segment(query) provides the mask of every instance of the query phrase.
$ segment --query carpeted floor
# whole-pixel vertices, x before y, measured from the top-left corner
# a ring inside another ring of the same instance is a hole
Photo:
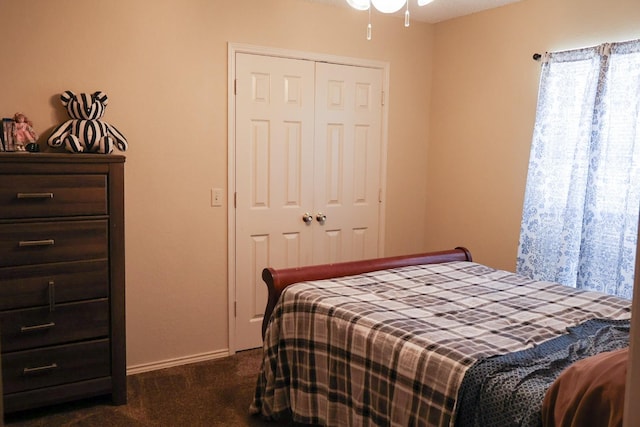
[[[4,422],[7,427],[92,426],[109,427],[162,426],[234,426],[277,427],[287,423],[263,422],[260,418],[249,415],[248,408],[252,399],[260,365],[262,350],[258,349],[238,353],[230,357],[128,376],[128,404],[114,407],[106,398],[96,399],[7,415]]]

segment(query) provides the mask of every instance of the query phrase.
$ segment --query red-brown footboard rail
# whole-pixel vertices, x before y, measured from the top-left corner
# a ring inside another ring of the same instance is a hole
[[[463,247],[457,247],[456,249],[426,253],[347,262],[282,269],[265,268],[262,273],[262,277],[268,288],[268,299],[263,320],[262,329],[263,338],[273,310],[283,290],[289,285],[303,281],[318,280],[346,276],[399,267],[424,264],[432,264],[456,261],[471,261],[472,257],[470,251]]]

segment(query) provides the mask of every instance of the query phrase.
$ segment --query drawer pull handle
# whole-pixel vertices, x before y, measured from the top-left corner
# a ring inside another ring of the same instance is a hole
[[[22,331],[20,332],[29,332],[43,330],[45,329],[49,329],[55,326],[55,322],[50,322],[48,323],[30,326],[22,326],[20,330]]]
[[[50,199],[54,198],[54,193],[52,192],[44,192],[40,193],[17,193],[17,198],[20,199]]]
[[[58,368],[58,365],[55,363],[51,363],[53,364],[43,366],[35,367],[31,368],[27,367],[23,369],[23,374],[27,375],[28,374],[32,374],[50,370]]]
[[[19,247],[25,247],[46,246],[53,246],[55,243],[54,239],[45,239],[41,240],[19,241]]]
[[[52,280],[48,282],[49,300],[49,308],[50,312],[56,311],[55,310],[55,282]]]

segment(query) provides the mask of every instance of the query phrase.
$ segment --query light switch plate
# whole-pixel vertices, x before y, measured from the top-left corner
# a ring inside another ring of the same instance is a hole
[[[211,191],[211,206],[214,207],[221,207],[223,202],[223,190],[219,188],[213,188]]]

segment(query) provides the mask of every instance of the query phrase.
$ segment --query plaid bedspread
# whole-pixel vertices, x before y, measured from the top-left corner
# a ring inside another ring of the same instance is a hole
[[[592,318],[629,319],[631,308],[630,301],[593,292],[587,292],[547,282],[535,282],[508,272],[469,262],[448,263],[399,268],[337,279],[301,283],[286,288],[276,306],[265,335],[263,363],[250,412],[274,419],[291,416],[295,422],[333,426],[445,426],[454,424],[457,392],[466,371],[477,359],[529,348],[566,332],[567,327],[574,326]]]

